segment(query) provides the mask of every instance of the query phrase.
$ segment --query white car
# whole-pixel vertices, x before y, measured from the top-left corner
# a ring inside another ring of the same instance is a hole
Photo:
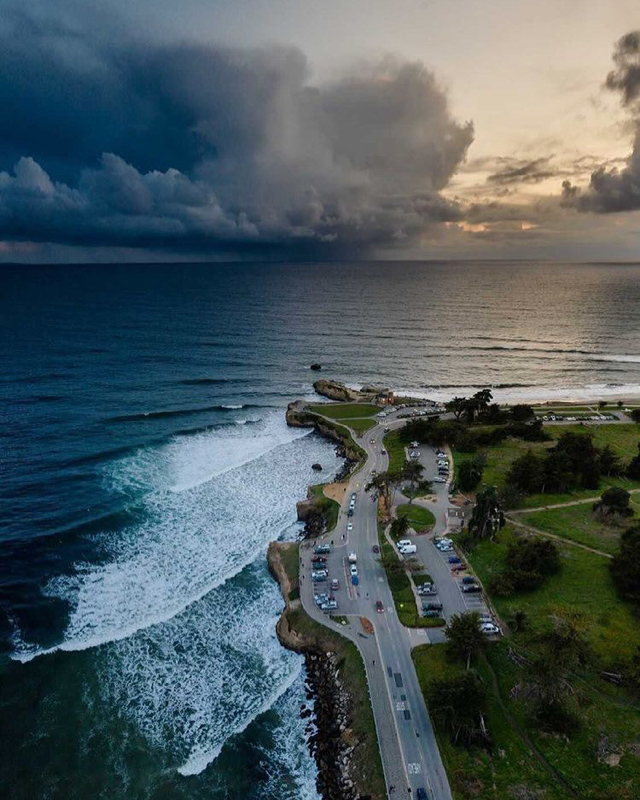
[[[440,467],[449,467],[449,463],[447,460],[439,459],[437,462],[437,466]]]
[[[441,451],[437,451],[436,455],[438,459],[439,458],[443,459],[447,457],[445,452]]]
[[[353,564],[352,564],[350,568],[350,572],[351,576],[357,576],[358,574],[357,565]]]
[[[494,635],[500,633],[500,628],[496,624],[487,622],[481,624],[480,627],[481,632],[487,635]]]
[[[352,531],[353,529],[353,524],[350,522],[348,522],[347,525],[347,531]]]
[[[412,450],[409,454],[410,458],[416,460],[414,459],[418,459],[420,456],[420,452],[416,450]]]
[[[445,478],[441,476],[437,476],[433,478],[433,481],[436,483],[446,483],[446,478]]]
[[[408,546],[412,544],[412,541],[407,539],[408,540],[400,540],[397,542],[397,546],[399,549],[403,547]]]

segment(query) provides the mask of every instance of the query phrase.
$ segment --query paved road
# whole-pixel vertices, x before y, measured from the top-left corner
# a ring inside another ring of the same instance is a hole
[[[336,595],[340,605],[338,613],[349,617],[350,625],[342,626],[332,621],[318,609],[313,600],[314,586],[310,580],[311,570],[312,542],[301,547],[302,572],[301,597],[304,608],[312,617],[350,638],[358,647],[364,659],[386,781],[390,800],[400,797],[415,797],[417,787],[425,787],[433,800],[451,800],[452,795],[410,654],[411,646],[420,642],[429,643],[431,631],[411,632],[398,621],[384,571],[372,549],[377,542],[377,503],[363,491],[373,470],[384,471],[388,464],[387,456],[381,454],[383,426],[378,425],[358,440],[368,454],[366,465],[350,479],[336,530],[324,537],[335,545],[328,561],[331,578],[338,577],[341,587]],[[357,553],[360,585],[353,587],[348,578],[347,554],[353,551]],[[346,512],[352,491],[358,493],[354,517],[348,518]],[[359,617],[366,617],[374,627],[374,635],[365,635]],[[385,613],[376,613],[376,600],[382,600]],[[405,421],[390,421],[387,417],[384,426],[395,427]],[[353,530],[347,533],[346,523],[352,520]]]

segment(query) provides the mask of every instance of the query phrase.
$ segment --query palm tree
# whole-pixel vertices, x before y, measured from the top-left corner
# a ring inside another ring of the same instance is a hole
[[[401,475],[402,479],[407,480],[411,483],[412,490],[414,490],[417,483],[420,479],[424,470],[424,466],[416,461],[409,461],[404,464],[401,471]],[[409,504],[411,504],[413,497],[413,491],[409,498]]]
[[[409,529],[409,523],[406,515],[403,515],[394,519],[391,525],[390,532],[393,539],[397,541],[406,535]]]

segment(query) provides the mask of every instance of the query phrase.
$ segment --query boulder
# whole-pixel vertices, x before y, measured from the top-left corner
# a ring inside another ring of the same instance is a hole
[[[312,463],[312,469],[315,471],[322,471],[323,469],[322,465],[318,463],[314,463],[313,465]]]
[[[315,371],[319,371],[322,369],[322,365],[321,364],[316,362],[317,363],[313,363],[310,367],[311,370]]]

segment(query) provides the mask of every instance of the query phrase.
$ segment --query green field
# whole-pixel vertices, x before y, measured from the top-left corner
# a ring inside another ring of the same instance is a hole
[[[609,558],[557,542],[563,564],[559,573],[548,578],[543,586],[532,592],[515,594],[509,598],[493,597],[492,601],[502,619],[508,621],[515,610],[523,609],[528,613],[532,633],[546,631],[550,625],[550,615],[559,610],[579,611],[588,624],[588,638],[600,663],[605,667],[611,667],[619,659],[629,659],[640,644],[640,626],[634,617],[630,605],[619,600],[609,573]],[[508,525],[498,535],[495,541],[480,542],[469,555],[471,565],[485,585],[492,576],[501,572],[508,544],[516,536]]]
[[[470,750],[453,744],[447,734],[436,727],[436,736],[455,800],[508,800],[520,796],[534,798],[536,794],[524,795],[513,794],[521,787],[541,791],[540,800],[566,800],[566,790],[555,783],[546,769],[533,757],[527,745],[515,731],[493,690],[489,663],[479,659],[476,668],[487,690],[488,696],[486,722],[492,736],[492,744],[489,752],[476,748]],[[445,645],[422,645],[412,650],[412,655],[423,694],[428,692],[429,684],[434,680],[455,677],[463,672],[463,665],[449,659]],[[489,648],[492,653],[503,646],[503,642]]]
[[[587,432],[593,434],[595,446],[602,447],[609,445],[627,463],[637,452],[638,443],[640,439],[640,426],[633,424],[604,424],[587,426],[573,425],[546,427],[547,431],[556,437],[565,432],[582,433]],[[530,450],[539,453],[554,446],[555,441],[541,442],[528,442],[518,439],[509,438],[498,445],[483,449],[487,462],[483,474],[482,484],[495,486],[499,489],[504,488],[506,476],[513,461]],[[640,483],[623,478],[603,478],[600,490],[579,490],[563,494],[536,494],[525,497],[520,505],[525,508],[533,508],[597,496],[608,486],[621,486],[627,489],[640,488]],[[478,454],[472,453],[461,453],[454,450],[454,463],[456,467],[464,461],[472,459]]]
[[[343,419],[343,424],[347,425],[355,431],[356,433],[361,434],[375,426],[376,422],[375,420],[367,417],[363,418],[349,418]]]
[[[407,517],[408,521],[412,528],[418,532],[431,529],[435,524],[435,518],[433,514],[430,510],[415,505],[403,504],[397,507],[396,514],[399,517]]]
[[[325,404],[315,404],[308,407],[311,412],[319,414],[335,419],[344,419],[364,417],[370,417],[381,411],[381,407],[375,405],[362,403],[327,403]]]
[[[606,524],[598,520],[593,511],[591,502],[554,509],[517,514],[514,518],[526,525],[530,526],[611,554],[617,552],[619,539],[624,527],[622,526]],[[627,523],[631,524],[632,520]]]
[[[389,472],[399,472],[406,462],[405,448],[398,431],[391,431],[384,436],[383,441],[384,447],[387,451],[389,459]]]
[[[577,714],[579,726],[569,737],[543,734],[531,720],[523,704],[512,699],[510,693],[522,673],[508,656],[508,640],[487,649],[488,662],[494,669],[505,706],[530,737],[543,755],[562,775],[581,797],[599,800],[615,786],[618,790],[606,797],[636,797],[640,791],[640,770],[637,756],[632,754],[640,735],[640,715],[635,704],[625,691],[603,681],[599,676],[600,669],[612,669],[631,658],[640,644],[640,628],[629,605],[621,602],[616,593],[608,571],[608,558],[559,543],[562,560],[561,572],[547,579],[542,587],[532,592],[516,594],[507,598],[493,597],[492,602],[501,618],[508,622],[515,610],[524,610],[527,614],[529,626],[526,632],[512,635],[512,644],[527,649],[538,634],[549,629],[550,615],[565,612],[578,612],[584,618],[586,635],[593,651],[593,659],[589,667],[571,678],[578,697]],[[479,543],[468,557],[472,566],[485,583],[502,568],[507,545],[514,535],[507,526],[494,541]],[[619,766],[611,767],[598,761],[596,751],[602,736],[617,744],[622,755]],[[496,769],[502,769],[501,762],[496,762]]]

